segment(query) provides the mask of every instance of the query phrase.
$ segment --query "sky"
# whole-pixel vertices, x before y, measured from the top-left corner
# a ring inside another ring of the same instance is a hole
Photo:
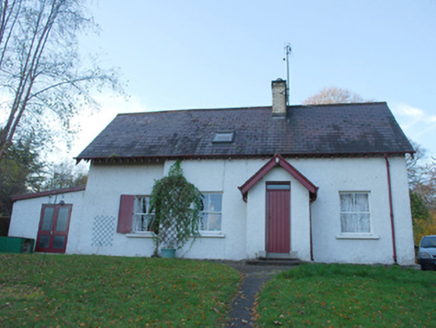
[[[84,113],[75,120],[83,127],[68,157],[77,156],[118,113],[180,109],[266,106],[271,105],[271,81],[279,78],[286,79],[286,68],[284,60],[284,47],[289,43],[293,49],[290,57],[291,79],[290,104],[300,104],[307,98],[325,87],[335,86],[348,89],[371,101],[386,101],[406,135],[426,148],[430,155],[436,156],[436,0],[391,0],[339,1],[231,0],[210,1],[198,0],[128,0],[121,5],[119,0],[102,0],[91,5],[91,12],[100,27],[99,35],[88,34],[81,37],[80,44],[82,53],[99,54],[101,66],[118,68],[129,100],[108,92],[95,95],[102,109],[95,115]]]

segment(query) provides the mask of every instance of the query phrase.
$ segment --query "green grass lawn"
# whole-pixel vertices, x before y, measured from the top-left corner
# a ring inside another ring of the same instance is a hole
[[[303,327],[307,326],[326,327],[436,327],[436,272],[425,272],[397,267],[379,267],[351,265],[337,265],[307,264],[290,271],[284,272],[268,282],[259,296],[258,305],[258,326],[265,326],[282,325],[288,327]]]
[[[240,276],[235,270],[227,266],[209,262],[173,259],[138,258],[95,256],[20,254],[0,254],[0,326],[54,326],[84,326],[88,327],[129,326],[215,326],[226,317],[229,304],[236,291]]]

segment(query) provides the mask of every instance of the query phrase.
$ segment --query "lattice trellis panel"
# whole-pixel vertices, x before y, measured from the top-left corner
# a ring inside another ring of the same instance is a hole
[[[115,231],[115,218],[111,216],[96,216],[94,219],[92,237],[92,242],[91,246],[112,246],[113,238]]]

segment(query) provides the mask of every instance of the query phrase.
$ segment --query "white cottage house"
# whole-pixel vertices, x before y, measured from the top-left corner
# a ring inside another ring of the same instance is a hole
[[[286,106],[286,81],[272,81],[273,105],[266,107],[170,111],[118,115],[76,159],[91,162],[87,186],[38,194],[16,196],[8,235],[36,239],[36,251],[129,256],[152,256],[154,249],[149,221],[154,217],[149,211],[148,197],[156,180],[167,175],[171,165],[181,158],[184,176],[205,194],[201,235],[192,246],[178,251],[179,256],[189,258],[238,260],[272,256],[296,258],[305,261],[349,263],[396,263],[407,265],[414,263],[413,233],[408,190],[405,154],[415,152],[385,103],[334,104],[330,105]]]

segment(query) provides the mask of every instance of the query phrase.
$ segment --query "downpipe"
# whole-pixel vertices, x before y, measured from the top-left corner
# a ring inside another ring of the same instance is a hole
[[[396,243],[395,233],[394,224],[393,205],[392,198],[392,189],[391,185],[390,168],[390,163],[389,163],[387,154],[385,152],[384,156],[386,164],[388,188],[389,196],[390,216],[391,227],[392,235],[393,256],[394,263],[397,264]]]

